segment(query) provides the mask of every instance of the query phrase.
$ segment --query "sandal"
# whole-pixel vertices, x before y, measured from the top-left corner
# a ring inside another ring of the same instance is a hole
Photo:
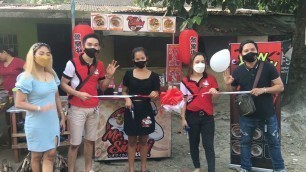
[[[12,168],[10,162],[9,162],[5,159],[3,159],[2,162],[2,168],[3,172],[8,172],[12,171]]]

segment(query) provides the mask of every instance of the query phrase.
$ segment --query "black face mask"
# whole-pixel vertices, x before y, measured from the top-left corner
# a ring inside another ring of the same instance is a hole
[[[99,50],[97,50],[94,48],[85,48],[84,51],[87,55],[87,56],[91,58],[95,58],[95,54],[99,52]]]
[[[142,69],[146,66],[147,61],[139,61],[135,62],[134,60],[134,65],[139,68]]]
[[[247,54],[242,56],[242,59],[247,62],[254,62],[258,56],[258,53],[250,52]]]

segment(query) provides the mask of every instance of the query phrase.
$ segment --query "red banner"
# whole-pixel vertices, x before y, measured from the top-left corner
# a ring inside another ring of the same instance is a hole
[[[255,132],[253,137],[252,148],[252,163],[253,167],[258,168],[263,168],[272,169],[272,165],[270,156],[268,150],[268,146],[264,139],[263,131],[257,128]],[[239,114],[234,102],[235,95],[232,95],[230,99],[231,123],[231,131],[230,129],[231,135],[231,165],[240,165],[240,137]],[[258,59],[262,61],[268,61],[273,64],[280,73],[281,69],[282,49],[281,50],[282,44],[281,42],[258,42],[258,52],[259,54]],[[239,54],[239,43],[230,44],[231,60],[231,65],[230,67],[232,73],[236,67],[244,63],[241,56]],[[274,95],[274,103],[276,112],[278,119],[279,128],[280,126],[280,100],[278,95]]]
[[[167,44],[167,56],[166,73],[166,79],[168,83],[170,82],[175,83],[180,82],[182,78],[182,64],[178,57],[179,53],[179,44]]]

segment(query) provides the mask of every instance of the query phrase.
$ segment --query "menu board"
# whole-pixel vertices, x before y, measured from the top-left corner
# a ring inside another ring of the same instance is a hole
[[[95,13],[91,13],[91,27],[95,30],[100,30],[123,31],[146,32],[158,32],[171,33],[175,33],[176,29],[176,17],[162,16],[155,16],[135,15],[131,15],[111,14]]]

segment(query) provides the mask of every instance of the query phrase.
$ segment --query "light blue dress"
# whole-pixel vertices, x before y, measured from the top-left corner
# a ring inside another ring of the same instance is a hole
[[[58,114],[56,108],[45,112],[27,111],[25,121],[25,126],[24,126],[26,137],[28,149],[29,151],[40,152],[44,152],[55,148],[55,138],[58,137],[58,146],[60,142],[60,126]],[[17,77],[16,88],[25,94],[27,94],[27,101],[31,104],[42,107],[48,104],[55,104],[55,93],[57,92],[60,82],[57,76],[49,82],[44,82],[37,80],[32,76],[22,73]]]

